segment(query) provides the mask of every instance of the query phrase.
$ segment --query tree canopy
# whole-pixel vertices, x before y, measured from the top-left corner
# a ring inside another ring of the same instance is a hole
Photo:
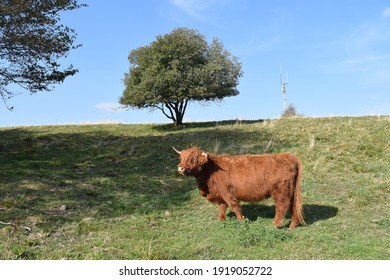
[[[76,34],[74,30],[59,23],[60,19],[60,12],[64,11],[73,10],[86,5],[77,3],[78,0],[0,0],[0,95],[8,108],[7,100],[17,94],[13,85],[17,85],[23,89],[33,93],[52,90],[51,84],[63,82],[66,77],[73,75],[79,71],[71,65],[63,68],[58,60],[67,56],[70,50],[80,47],[74,43]]]
[[[232,56],[223,46],[219,39],[215,37],[210,45],[203,36],[196,29],[178,28],[168,34],[157,36],[155,41],[146,46],[143,46],[131,51],[128,58],[130,63],[130,67],[123,80],[125,88],[119,102],[127,107],[140,109],[144,108],[157,109],[161,110],[164,115],[178,125],[182,124],[185,111],[190,101],[204,102],[211,101],[219,101],[228,96],[234,96],[240,94],[237,89],[238,79],[242,76],[241,65],[236,57]]]

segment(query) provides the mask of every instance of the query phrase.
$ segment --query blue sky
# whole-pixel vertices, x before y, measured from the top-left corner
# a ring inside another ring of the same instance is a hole
[[[280,62],[284,74],[288,73],[288,83],[287,102],[295,105],[298,112],[308,116],[333,116],[390,115],[390,1],[335,0],[323,1],[300,0],[294,1],[238,0],[152,0],[136,1],[114,0],[87,0],[88,7],[64,13],[62,17],[63,23],[75,29],[78,34],[77,43],[83,43],[82,47],[72,51],[64,61],[64,65],[73,64],[80,72],[74,76],[67,78],[63,84],[57,85],[52,92],[34,95],[22,94],[10,100],[9,105],[15,107],[13,112],[8,111],[5,106],[0,105],[0,126],[71,124],[111,122],[128,123],[167,123],[171,122],[159,111],[139,110],[112,110],[120,106],[117,102],[124,88],[122,79],[129,66],[127,58],[130,51],[153,41],[157,35],[167,34],[177,27],[195,28],[211,42],[213,37],[218,37],[226,49],[239,58],[244,74],[240,80],[238,96],[226,98],[219,104],[202,105],[195,103],[190,104],[185,116],[185,121],[211,121],[233,119],[262,119],[279,117],[283,109],[283,99],[279,80]]]

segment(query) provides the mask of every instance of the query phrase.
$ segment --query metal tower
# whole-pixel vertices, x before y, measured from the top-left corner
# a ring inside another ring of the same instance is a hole
[[[287,73],[287,77],[286,82],[283,81],[282,72],[282,65],[280,62],[280,85],[282,86],[283,102],[283,112],[285,112],[287,108],[287,93],[288,75],[288,71]]]

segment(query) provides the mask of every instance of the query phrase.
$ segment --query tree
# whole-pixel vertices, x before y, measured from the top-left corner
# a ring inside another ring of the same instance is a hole
[[[141,47],[131,51],[129,55],[130,68],[123,80],[125,88],[119,102],[126,107],[139,109],[146,108],[161,110],[163,114],[177,125],[181,125],[187,106],[190,101],[202,102],[219,101],[228,96],[234,96],[239,94],[237,88],[238,78],[242,76],[241,65],[235,57],[225,50],[216,37],[209,46],[205,37],[193,29],[177,28],[170,33],[156,38],[150,45]]]
[[[298,114],[295,106],[296,105],[290,104],[289,105],[286,109],[282,114],[281,117],[283,118],[296,117],[300,117],[304,116],[302,114]]]
[[[16,85],[32,94],[41,91],[48,91],[52,90],[51,84],[63,82],[66,77],[73,75],[79,71],[71,65],[62,69],[59,61],[62,57],[66,57],[71,49],[76,49],[81,45],[74,45],[76,34],[74,30],[59,23],[60,19],[60,12],[64,11],[73,10],[86,5],[77,3],[78,0],[2,0],[0,2],[0,95],[9,110],[13,107],[8,107],[7,100],[17,94],[14,90]]]

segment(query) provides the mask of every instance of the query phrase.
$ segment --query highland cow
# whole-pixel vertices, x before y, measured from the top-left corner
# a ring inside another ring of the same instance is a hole
[[[209,201],[219,205],[219,220],[225,220],[227,207],[231,208],[239,221],[244,219],[241,210],[240,201],[251,202],[259,201],[265,198],[272,197],[274,201],[276,213],[273,222],[274,226],[280,227],[286,214],[287,210],[290,210],[291,218],[290,229],[295,228],[298,224],[305,225],[302,210],[302,202],[300,190],[300,185],[302,170],[302,166],[299,158],[289,153],[257,155],[218,155],[210,153],[206,153],[195,147],[185,150],[179,151],[174,148],[176,152],[180,154],[180,163],[178,166],[178,172],[183,175],[188,176],[193,176],[197,181],[200,194]]]

